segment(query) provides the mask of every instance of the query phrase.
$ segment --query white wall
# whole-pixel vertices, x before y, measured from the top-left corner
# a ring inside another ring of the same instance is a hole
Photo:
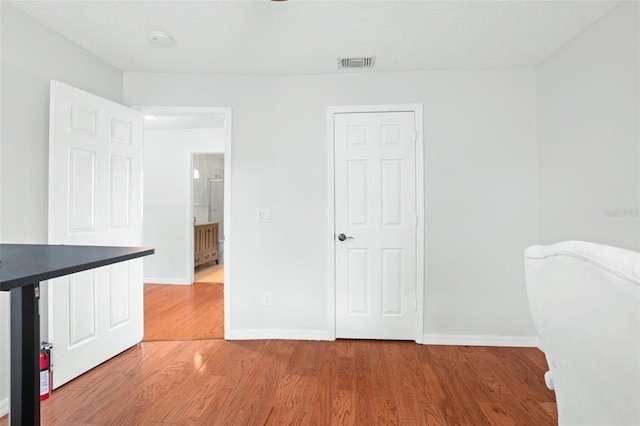
[[[4,2],[0,2],[1,68],[0,195],[0,240],[4,243],[47,243],[48,143],[49,83],[53,78],[115,101],[121,101],[122,91],[122,73],[56,33],[51,31]],[[8,294],[0,293],[0,416],[9,393],[9,346],[8,337],[9,309]],[[46,317],[46,303],[41,303],[41,318]]]
[[[529,338],[534,335],[525,292],[522,253],[525,247],[537,242],[537,192],[535,130],[535,78],[532,68],[495,71],[379,73],[351,73],[313,76],[267,77],[133,73],[124,73],[124,99],[127,104],[233,107],[232,210],[232,298],[231,336],[325,336],[329,334],[327,256],[328,212],[326,108],[335,105],[419,103],[424,105],[426,193],[426,235],[425,333],[428,340],[495,338]],[[256,222],[256,209],[271,208],[272,222]],[[262,290],[272,290],[273,304],[270,308],[259,304]]]
[[[192,251],[190,236],[193,232],[193,219],[190,206],[190,188],[193,178],[191,154],[224,150],[225,142],[225,129],[221,128],[211,129],[185,129],[151,130],[145,131],[144,161],[144,200],[143,209],[144,219],[143,246],[155,247],[155,254],[144,259],[144,279],[146,283],[191,284],[190,276],[193,271],[193,263],[189,255]]]
[[[584,240],[613,245],[640,251],[640,72],[639,59],[640,49],[639,12],[640,4],[636,2],[623,2],[567,44],[537,67],[537,100],[539,183],[539,226],[541,243],[545,244],[563,240]]]

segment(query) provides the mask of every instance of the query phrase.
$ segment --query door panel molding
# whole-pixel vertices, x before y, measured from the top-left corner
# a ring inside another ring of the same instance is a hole
[[[357,113],[398,112],[414,112],[416,135],[416,165],[415,176],[416,206],[416,281],[415,293],[416,306],[404,306],[403,309],[416,309],[413,337],[416,343],[423,343],[424,315],[424,285],[425,269],[424,265],[425,205],[424,164],[423,117],[423,104],[392,104],[390,105],[369,105],[335,106],[327,108],[327,184],[329,189],[327,203],[328,225],[326,235],[326,243],[328,259],[327,308],[329,339],[336,340],[336,273],[335,226],[336,222],[335,213],[335,148],[334,144],[335,132],[334,119],[336,114]],[[398,136],[394,128],[390,128],[384,134],[385,144],[393,144]],[[355,134],[358,129],[354,127],[348,130]]]
[[[57,81],[51,81],[50,86],[48,244],[140,246],[142,237],[142,114],[119,104]],[[142,279],[142,261],[132,260],[123,265],[109,266],[52,280],[53,286],[46,285],[41,304],[46,304],[48,313],[42,336],[56,347],[56,366],[52,385],[54,389],[141,341],[143,332]],[[110,271],[117,271],[117,286],[110,285]]]

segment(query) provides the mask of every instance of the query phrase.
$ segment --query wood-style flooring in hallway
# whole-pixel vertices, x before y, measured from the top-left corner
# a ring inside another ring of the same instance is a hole
[[[191,285],[144,284],[144,341],[191,340],[222,339],[224,335],[224,313],[223,284],[197,283]]]
[[[224,283],[224,263],[218,264],[208,264],[199,266],[195,268],[194,273],[194,282],[199,283],[203,282],[210,283]]]

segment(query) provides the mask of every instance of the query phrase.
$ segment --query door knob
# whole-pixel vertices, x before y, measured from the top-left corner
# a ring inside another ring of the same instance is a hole
[[[348,239],[353,239],[355,238],[351,236],[347,236],[343,233],[342,233],[338,235],[338,239],[341,241],[344,241]]]

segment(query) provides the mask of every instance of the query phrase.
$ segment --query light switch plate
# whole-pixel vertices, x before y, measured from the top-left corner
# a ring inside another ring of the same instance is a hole
[[[259,208],[257,211],[257,218],[258,222],[270,222],[271,218],[270,209],[266,208]]]

